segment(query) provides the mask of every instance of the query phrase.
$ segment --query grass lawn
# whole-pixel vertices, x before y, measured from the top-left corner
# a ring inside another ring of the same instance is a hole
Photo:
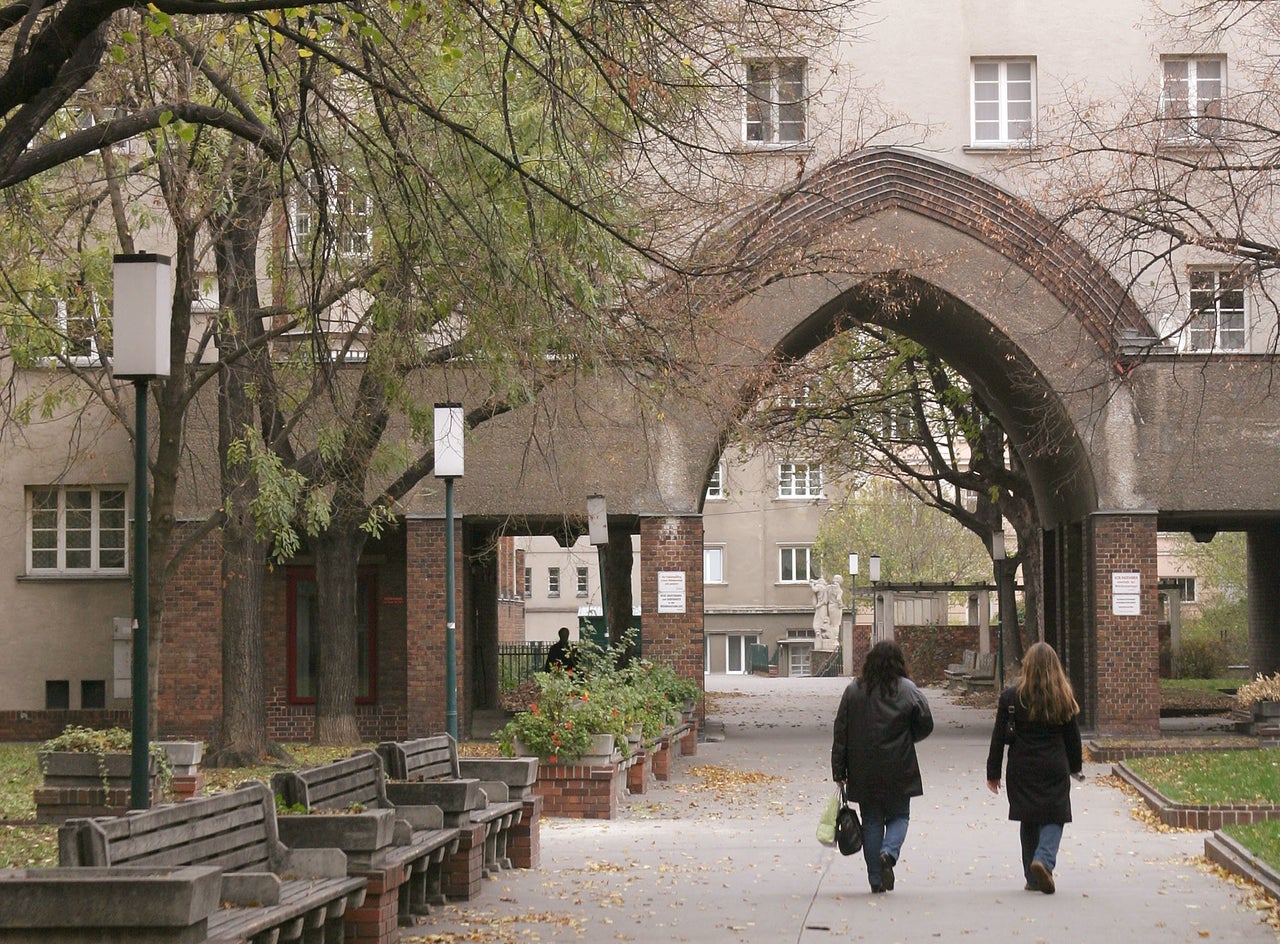
[[[1221,694],[1223,689],[1235,689],[1244,684],[1244,680],[1237,678],[1221,678],[1203,679],[1187,678],[1185,679],[1160,679],[1160,685],[1161,691],[1194,691]]]
[[[1244,825],[1235,825],[1224,827],[1223,831],[1250,850],[1273,869],[1280,871],[1280,821],[1273,820],[1267,822]]]
[[[1126,762],[1131,769],[1171,801],[1197,804],[1275,802],[1280,796],[1280,749],[1193,753],[1136,758]]]

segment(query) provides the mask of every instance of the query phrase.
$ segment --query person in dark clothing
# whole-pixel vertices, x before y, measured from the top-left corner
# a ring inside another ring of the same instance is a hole
[[[1006,778],[1010,820],[1019,821],[1022,858],[1027,890],[1053,894],[1056,888],[1053,874],[1064,825],[1071,821],[1070,776],[1079,775],[1082,768],[1081,736],[1078,724],[1079,707],[1056,652],[1047,643],[1037,642],[1028,649],[1023,659],[1021,680],[1001,694],[987,762],[987,785],[994,794],[999,792],[1004,748],[1009,746]]]
[[[567,627],[560,627],[559,632],[559,640],[549,648],[543,671],[550,672],[554,667],[559,667],[567,671],[571,671],[575,668],[577,659],[576,651],[569,641],[570,631]]]
[[[934,722],[925,695],[909,680],[902,651],[894,641],[884,640],[875,644],[866,656],[861,676],[849,684],[843,693],[834,725],[831,759],[833,779],[842,785],[846,799],[859,805],[863,824],[863,853],[873,894],[892,890],[895,885],[894,867],[900,856],[909,823],[910,798],[924,794],[915,745],[932,733]]]

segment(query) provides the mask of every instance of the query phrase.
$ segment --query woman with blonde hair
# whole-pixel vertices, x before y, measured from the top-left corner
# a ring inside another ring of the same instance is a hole
[[[1009,748],[1006,776],[1010,820],[1020,821],[1021,854],[1027,891],[1055,892],[1054,869],[1065,822],[1071,822],[1070,776],[1079,775],[1082,768],[1081,736],[1078,724],[1079,707],[1056,652],[1047,643],[1037,642],[1025,652],[1020,680],[1001,694],[987,762],[987,785],[994,794],[999,792],[1004,747]]]

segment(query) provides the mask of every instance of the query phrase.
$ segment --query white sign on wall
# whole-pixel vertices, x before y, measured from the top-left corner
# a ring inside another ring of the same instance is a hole
[[[1113,615],[1141,616],[1141,589],[1140,574],[1136,572],[1117,572],[1112,574],[1112,607]]]
[[[657,587],[658,593],[657,612],[682,614],[686,612],[685,572],[679,571],[675,572],[661,571],[657,575]]]

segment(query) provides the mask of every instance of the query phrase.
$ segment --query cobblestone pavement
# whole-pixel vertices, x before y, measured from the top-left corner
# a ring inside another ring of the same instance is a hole
[[[1134,801],[1105,778],[1110,768],[1087,764],[1087,780],[1072,791],[1075,821],[1067,827],[1057,868],[1057,895],[1024,892],[1016,825],[1008,821],[1006,801],[985,788],[985,757],[991,722],[990,713],[954,704],[940,691],[928,691],[938,726],[920,749],[926,795],[913,802],[910,831],[891,894],[870,896],[861,856],[846,858],[816,842],[814,831],[821,806],[831,792],[829,761],[831,723],[846,679],[778,679],[708,676],[708,733],[724,739],[700,742],[697,756],[674,758],[671,780],[627,799],[613,822],[544,819],[539,870],[508,872],[488,881],[475,902],[441,908],[422,925],[405,931],[405,940],[444,942],[789,942],[819,944],[830,941],[917,942],[979,940],[1039,942],[1277,942],[1277,935],[1245,901],[1245,892],[1203,864],[1203,832],[1156,832],[1133,815]]]

